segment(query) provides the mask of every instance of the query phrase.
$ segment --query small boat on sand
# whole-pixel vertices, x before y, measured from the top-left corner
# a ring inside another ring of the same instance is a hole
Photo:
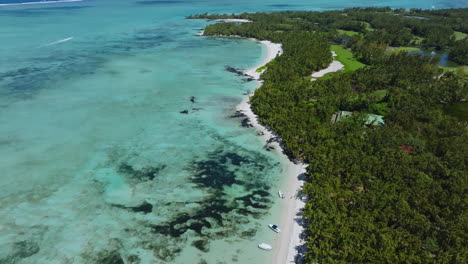
[[[278,226],[273,224],[270,224],[268,225],[270,228],[271,229],[277,233],[281,232],[281,231]]]
[[[278,192],[279,197],[282,199],[284,198],[284,195],[282,191],[280,189]]]
[[[262,243],[258,245],[259,248],[265,250],[269,251],[272,250],[272,246],[268,244],[264,243]]]

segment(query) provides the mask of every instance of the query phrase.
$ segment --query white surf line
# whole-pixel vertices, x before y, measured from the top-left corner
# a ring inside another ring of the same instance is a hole
[[[44,4],[62,3],[75,2],[81,2],[84,0],[58,0],[56,1],[46,1],[32,2],[16,3],[0,4],[0,7],[5,6],[10,6],[23,5],[27,5]]]
[[[342,70],[344,67],[344,65],[340,62],[334,59],[330,65],[326,68],[322,70],[315,72],[312,74],[311,75],[311,81],[315,81],[318,78],[322,77],[326,74],[328,73],[335,72]],[[332,52],[332,56],[335,57],[338,55],[333,51]]]
[[[53,42],[40,46],[40,47],[44,47],[54,45],[65,42],[69,41],[73,39],[73,37],[68,37],[70,38],[67,38]]]

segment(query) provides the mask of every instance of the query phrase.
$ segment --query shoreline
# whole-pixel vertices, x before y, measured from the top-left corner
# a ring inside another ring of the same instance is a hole
[[[281,190],[284,196],[283,203],[281,206],[281,217],[277,223],[282,231],[278,233],[273,243],[273,257],[272,264],[297,263],[302,263],[302,259],[305,253],[304,220],[302,217],[302,212],[305,206],[304,196],[302,196],[302,190],[305,180],[305,174],[308,164],[302,163],[297,164],[290,160],[288,156],[283,152],[283,148],[280,142],[270,139],[277,139],[278,135],[267,127],[260,124],[258,117],[253,111],[250,106],[250,96],[252,96],[255,90],[261,87],[263,83],[260,77],[264,70],[257,72],[258,68],[262,67],[283,53],[282,45],[265,40],[261,41],[253,38],[247,38],[256,42],[262,44],[266,51],[260,63],[251,68],[243,71],[243,73],[253,78],[257,83],[256,87],[235,107],[238,112],[243,113],[266,146],[273,147],[272,151],[276,152],[284,159],[285,169],[283,173],[286,178]],[[344,66],[342,63],[334,59],[330,65],[324,69],[310,74],[312,82],[328,73],[342,70]],[[204,31],[200,31],[196,36],[204,36]],[[242,38],[239,36],[217,36],[220,37],[237,37]],[[332,56],[337,57],[336,53],[332,51]],[[268,241],[256,241],[259,243],[270,242]]]
[[[302,216],[302,212],[305,206],[304,196],[302,196],[302,190],[305,180],[305,174],[308,164],[302,163],[297,164],[290,160],[288,156],[283,153],[283,149],[280,143],[275,140],[269,143],[270,138],[277,138],[278,135],[266,127],[260,124],[257,116],[250,107],[250,97],[253,92],[241,101],[236,110],[242,112],[248,119],[266,145],[274,147],[274,151],[278,153],[284,160],[286,165],[284,174],[286,178],[286,182],[282,186],[282,191],[284,195],[283,203],[281,206],[281,217],[278,224],[282,231],[276,237],[273,244],[273,264],[298,263],[302,263],[306,248],[304,238],[304,220]],[[281,44],[273,43],[269,41],[260,41],[251,38],[249,39],[260,43],[266,48],[266,53],[260,64],[244,71],[244,73],[253,77],[258,83],[254,90],[260,88],[263,83],[260,79],[261,72],[255,71],[260,67],[264,66],[278,56],[283,53]],[[328,73],[336,72],[343,69],[345,66],[334,58],[338,55],[332,50],[333,62],[326,68],[311,74],[311,81],[314,81]]]
[[[300,194],[304,181],[304,177],[300,177],[304,174],[307,164],[302,163],[296,164],[289,159],[284,153],[281,144],[275,141],[268,143],[269,139],[278,137],[275,133],[259,123],[257,115],[252,110],[250,106],[250,99],[251,93],[243,99],[239,105],[237,105],[236,110],[242,112],[249,119],[250,123],[256,130],[260,136],[262,141],[272,147],[283,158],[286,165],[284,174],[287,178],[282,190],[285,198],[282,199],[281,212],[281,217],[277,223],[282,230],[276,237],[273,243],[273,256],[272,263],[276,264],[295,263],[296,256],[300,255],[297,249],[302,247],[304,241],[300,238],[304,228],[298,223],[302,223],[301,212],[305,204],[300,198]],[[281,44],[273,43],[269,41],[259,41],[255,39],[250,39],[262,44],[266,50],[266,54],[258,65],[244,71],[244,73],[255,78],[258,84],[255,90],[261,87],[263,81],[259,79],[262,72],[255,71],[260,67],[264,66],[278,56],[283,53]]]

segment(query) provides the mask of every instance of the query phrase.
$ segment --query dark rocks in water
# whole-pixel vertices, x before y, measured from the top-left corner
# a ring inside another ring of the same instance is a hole
[[[250,194],[240,197],[235,198],[235,201],[242,204],[245,208],[249,208],[250,207],[256,209],[265,209],[269,208],[271,201],[270,199],[266,198],[266,196],[269,196],[268,192],[262,190],[259,190],[255,191]]]
[[[266,213],[272,204],[272,200],[266,197],[271,195],[267,191],[258,189],[244,196],[236,197],[233,202],[225,199],[214,197],[203,202],[201,208],[196,211],[189,214],[183,213],[178,216],[174,219],[161,225],[151,226],[152,230],[156,233],[170,236],[177,239],[190,230],[202,237],[224,237],[237,234],[235,231],[224,230],[208,235],[205,230],[211,229],[224,226],[229,226],[233,223],[237,223],[249,215],[253,216],[256,219]],[[193,246],[198,246],[204,248],[204,242],[199,242]],[[230,212],[236,212],[237,217],[232,218],[234,215]],[[229,214],[231,218],[225,218],[226,214]],[[248,237],[248,233],[243,235]]]
[[[141,204],[141,205],[133,207],[130,207],[128,208],[135,212],[151,213],[153,208],[153,205],[147,202],[145,202]]]
[[[14,244],[15,248],[16,253],[17,252],[16,256],[20,258],[24,258],[29,257],[39,252],[40,248],[37,243],[29,241],[22,241]]]
[[[246,117],[246,116],[242,111],[238,110],[234,113],[234,114],[229,117],[232,118],[237,118]]]
[[[170,219],[159,224],[149,224],[148,228],[155,234],[168,236],[174,239],[184,239],[183,235],[189,232],[194,234],[195,240],[192,245],[204,253],[209,250],[207,241],[229,237],[236,236],[246,239],[252,238],[255,234],[255,230],[244,230],[244,223],[248,223],[250,217],[258,219],[267,213],[273,203],[269,189],[269,183],[258,182],[254,179],[246,181],[239,179],[241,170],[246,166],[256,169],[254,174],[262,174],[266,168],[270,169],[271,165],[265,165],[266,160],[264,155],[258,152],[250,153],[252,155],[244,155],[235,150],[221,148],[208,154],[207,158],[200,160],[195,160],[186,168],[192,175],[190,183],[212,194],[202,200],[196,201],[197,206],[189,212],[180,212]],[[243,186],[247,192],[237,196],[229,197],[224,193],[226,188],[235,184]]]
[[[248,159],[233,152],[229,152],[224,155],[222,155],[219,159],[220,162],[225,164],[229,162],[234,165],[238,166],[242,164],[241,163],[245,162],[249,162],[249,160]]]
[[[131,264],[135,263],[136,264],[140,263],[141,260],[139,256],[137,255],[130,255],[127,257],[127,261]]]
[[[272,137],[267,140],[267,144],[269,144],[275,142],[280,142],[280,141],[279,137]]]
[[[196,240],[191,243],[191,245],[195,247],[201,251],[206,253],[209,252],[209,241],[207,240]]]
[[[25,240],[24,241],[20,241],[13,244],[12,245],[12,250],[10,254],[5,254],[4,256],[0,256],[0,263],[10,263],[14,264],[15,263],[20,262],[21,259],[27,258],[39,252],[40,248],[38,244],[34,242]]]
[[[253,237],[256,235],[257,231],[256,229],[248,229],[248,230],[241,232],[240,235],[241,238],[246,239]]]
[[[161,247],[153,249],[153,255],[166,263],[173,263],[174,259],[182,250],[180,247]]]
[[[245,73],[240,69],[235,68],[230,66],[225,66],[225,70],[230,72],[233,73],[238,74],[236,75],[241,76],[248,77],[243,79],[245,81],[251,81],[255,80],[255,78]]]
[[[302,163],[302,161],[300,159],[294,158],[291,154],[290,161],[291,159],[293,163],[297,165]]]
[[[170,236],[174,238],[178,238],[189,230],[196,232],[201,237],[203,228],[212,228],[212,225],[208,219],[214,219],[217,223],[221,225],[223,221],[223,214],[231,212],[235,208],[228,206],[228,201],[223,199],[213,199],[206,202],[206,207],[193,213],[190,215],[185,213],[180,215],[173,220],[162,225],[152,226],[153,231],[156,233]]]
[[[260,196],[265,197],[270,196],[270,193],[264,190],[256,190],[252,192],[252,195],[256,196]]]
[[[181,214],[171,221],[158,226],[152,226],[153,232],[177,238],[189,230],[193,231],[204,238],[207,234],[203,230],[207,230],[228,224],[230,220],[223,217],[233,211],[240,213],[238,204],[252,207],[252,209],[245,208],[242,217],[246,215],[258,215],[265,212],[264,208],[269,207],[271,202],[262,200],[261,196],[270,194],[261,188],[239,198],[239,203],[233,203],[232,200],[223,199],[216,195],[211,198],[199,203],[201,208],[194,212]],[[247,164],[253,166],[252,162],[256,161],[240,155],[234,152],[230,152],[220,153],[217,151],[209,155],[209,159],[200,161],[195,161],[189,168],[192,172],[193,176],[190,182],[201,188],[209,188],[212,193],[221,193],[225,187],[235,184],[242,185],[248,184],[236,178],[238,177],[236,172],[238,167],[232,167]],[[198,246],[202,246],[202,242],[197,242]],[[220,234],[221,237],[227,234]],[[259,170],[264,169],[259,166]]]
[[[201,187],[207,187],[215,189],[222,190],[226,186],[230,186],[234,184],[242,184],[242,182],[236,179],[236,174],[228,168],[228,162],[224,163],[220,160],[207,160],[194,163],[194,177],[190,180]]]
[[[266,134],[262,131],[258,131],[257,134],[258,136],[262,136]]]
[[[130,165],[126,163],[122,163],[118,168],[118,172],[121,173],[125,174],[131,177],[132,178],[142,181],[153,180],[160,171],[166,168],[166,165],[159,165],[155,167],[145,167],[141,169],[135,169]]]
[[[188,110],[184,110],[179,112],[182,114],[187,114],[190,112]]]
[[[265,144],[265,148],[264,146],[265,150],[270,151],[274,150],[276,148],[272,146],[267,144],[266,146]]]
[[[125,264],[121,256],[120,256],[118,252],[114,252],[114,253],[110,255],[100,259],[98,262],[98,263],[103,264]]]
[[[191,96],[190,98],[190,102],[195,103],[196,99],[194,96]]]
[[[225,66],[225,70],[230,72],[233,73],[234,73],[240,76],[245,76],[244,72],[242,70],[229,66]]]
[[[124,209],[130,210],[134,212],[142,212],[146,214],[152,212],[153,205],[145,201],[145,202],[140,205],[132,207],[128,207],[120,205],[114,205],[114,206],[119,208]]]
[[[250,121],[249,118],[246,118],[242,120],[241,125],[241,126],[245,128],[249,128],[253,127],[253,126]]]

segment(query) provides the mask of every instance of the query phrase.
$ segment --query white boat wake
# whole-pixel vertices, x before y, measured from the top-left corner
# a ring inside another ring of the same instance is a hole
[[[55,45],[61,43],[69,41],[73,39],[73,37],[68,37],[70,38],[66,38],[61,40],[55,41],[41,46],[39,47],[43,47]]]
[[[14,3],[0,4],[0,7],[5,6],[25,5],[43,4],[63,3],[74,2],[80,2],[84,0],[58,0],[56,1],[42,1],[30,2],[18,3]]]

